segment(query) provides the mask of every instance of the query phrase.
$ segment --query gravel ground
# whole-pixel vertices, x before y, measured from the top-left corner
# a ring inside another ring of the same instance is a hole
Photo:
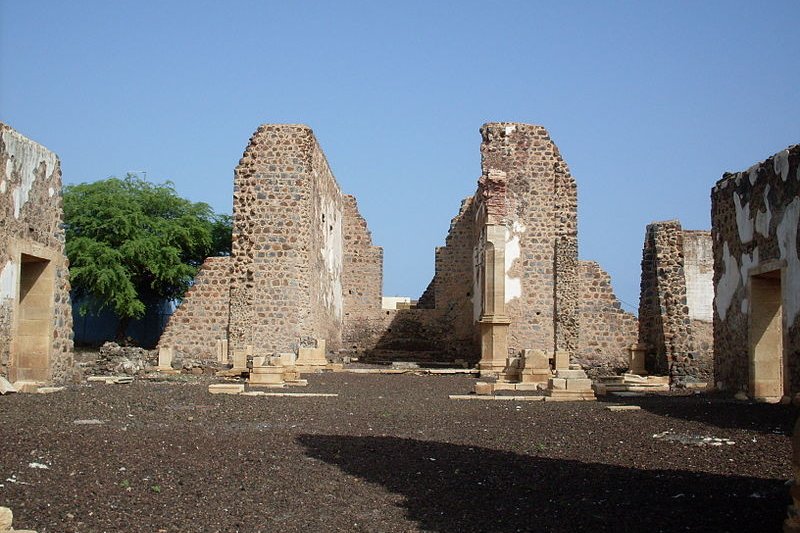
[[[786,481],[791,475],[789,433],[796,411],[788,406],[758,405],[701,395],[615,399],[612,403],[641,405],[641,411],[611,412],[603,408],[610,402],[566,403],[449,400],[447,395],[469,392],[476,379],[465,376],[363,375],[330,373],[309,376],[309,386],[290,391],[339,393],[339,398],[277,398],[209,395],[206,389],[212,378],[183,376],[168,382],[137,381],[129,385],[82,385],[49,395],[11,395],[0,398],[0,504],[13,508],[16,527],[46,532],[421,531],[456,532],[479,531],[779,531],[789,499]],[[700,436],[732,440],[736,444],[694,445]],[[102,424],[74,423],[94,419]]]

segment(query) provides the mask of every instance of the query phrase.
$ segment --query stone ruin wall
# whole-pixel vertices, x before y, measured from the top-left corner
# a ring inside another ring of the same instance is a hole
[[[350,195],[344,195],[344,219],[343,232],[344,260],[342,277],[344,314],[342,336],[344,348],[358,352],[373,349],[376,345],[387,324],[386,315],[381,306],[383,271],[383,248],[373,245],[372,238],[365,219],[359,213],[356,198]]]
[[[750,270],[754,268],[783,268],[783,330],[784,352],[787,359],[791,393],[800,392],[800,278],[800,231],[800,145],[794,145],[741,172],[725,173],[712,190],[712,235],[714,262],[714,362],[715,380],[726,390],[748,390],[749,370],[748,341],[749,309],[748,295]]]
[[[713,300],[714,296],[713,273],[713,249],[710,231],[683,230],[684,273],[688,308],[693,345],[696,355],[696,363],[702,365],[704,374],[710,379],[713,374]]]
[[[628,349],[637,337],[638,322],[636,316],[623,310],[619,301],[613,291],[610,276],[595,261],[579,261],[580,283],[579,302],[579,334],[577,356],[577,360],[583,367],[608,366],[616,368],[628,368]]]
[[[297,350],[300,343],[312,343],[314,339],[324,339],[329,350],[355,346],[359,350],[372,348],[389,321],[381,311],[382,275],[382,248],[372,245],[371,235],[353,197],[342,194],[311,129],[302,125],[261,125],[253,135],[234,174],[233,248],[231,258],[208,258],[198,274],[195,285],[187,294],[162,335],[159,346],[173,346],[185,356],[196,358],[216,358],[215,340],[228,338],[230,354],[251,344],[256,355]]]
[[[578,339],[577,188],[567,166],[545,128],[541,126],[515,123],[489,123],[481,128],[482,175],[487,175],[491,170],[505,172],[507,177],[509,212],[506,217],[507,233],[505,256],[506,266],[506,292],[507,314],[511,319],[509,334],[509,350],[517,352],[523,349],[543,349],[550,353],[556,349],[569,351],[572,356],[576,354]]]
[[[52,300],[50,309],[52,336],[49,342],[49,360],[42,381],[63,382],[71,375],[73,366],[72,315],[69,292],[68,263],[64,253],[65,237],[63,227],[62,190],[60,162],[55,154],[39,144],[23,136],[5,124],[0,123],[0,232],[0,374],[15,379],[11,366],[12,337],[15,325],[19,319],[17,315],[21,267],[21,253],[49,260],[53,275]]]
[[[216,341],[227,339],[230,308],[231,257],[208,257],[200,267],[193,284],[172,316],[158,343],[158,347],[175,347],[177,355],[193,359],[210,360],[217,360]]]
[[[508,351],[514,353],[533,348],[543,349],[552,354],[555,348],[568,351],[577,359],[591,365],[622,366],[627,360],[628,348],[636,339],[636,317],[621,310],[606,274],[593,263],[580,263],[577,259],[577,194],[575,182],[546,130],[540,126],[506,123],[491,123],[481,127],[482,180],[492,172],[505,172],[507,186],[485,200],[504,204],[496,206],[507,228],[505,245],[507,313],[511,320]],[[480,188],[475,195],[463,201],[458,214],[452,220],[444,246],[436,249],[435,276],[420,298],[417,309],[392,311],[392,318],[378,348],[441,352],[443,359],[462,358],[473,363],[480,358],[480,345],[476,321],[480,318],[482,291],[479,281],[480,231],[475,222],[481,218],[483,198]]]
[[[324,338],[331,350],[340,348],[343,315],[342,276],[343,255],[342,242],[343,197],[311,129],[302,125],[262,125],[253,135],[235,172],[234,197],[230,338],[229,349],[242,349],[251,344],[256,354],[295,350],[301,338]]]
[[[707,316],[705,312],[709,290],[707,272],[707,252],[709,234],[705,232],[685,232],[677,220],[649,224],[647,227],[643,249],[639,312],[639,343],[646,345],[645,360],[648,371],[656,374],[669,375],[674,383],[710,381],[712,373],[712,356],[709,344]],[[687,293],[691,293],[691,299],[687,299]]]

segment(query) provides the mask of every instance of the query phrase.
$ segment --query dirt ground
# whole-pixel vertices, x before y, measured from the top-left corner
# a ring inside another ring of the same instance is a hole
[[[55,394],[19,394],[0,397],[0,504],[13,508],[16,527],[48,532],[448,531],[516,531],[779,531],[789,502],[787,479],[791,477],[789,432],[796,416],[794,407],[755,404],[702,395],[615,399],[586,403],[554,403],[506,401],[454,401],[447,395],[469,392],[476,379],[464,376],[363,375],[328,373],[309,376],[309,387],[290,391],[339,393],[337,398],[280,398],[209,395],[206,387],[214,378],[181,376],[172,382],[137,381],[129,385],[83,384]],[[610,412],[608,403],[641,405],[641,411]],[[695,445],[701,436],[732,440],[735,444]]]

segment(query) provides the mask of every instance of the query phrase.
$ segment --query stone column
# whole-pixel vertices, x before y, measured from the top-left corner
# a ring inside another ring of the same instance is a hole
[[[484,228],[486,239],[484,252],[482,311],[479,321],[481,340],[481,359],[478,365],[482,375],[495,375],[505,368],[508,355],[508,331],[511,320],[506,316],[505,299],[505,225],[487,224]]]

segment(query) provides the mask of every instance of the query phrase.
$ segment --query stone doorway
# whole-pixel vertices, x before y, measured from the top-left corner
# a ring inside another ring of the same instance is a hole
[[[749,343],[749,357],[750,393],[753,398],[764,401],[775,402],[779,401],[788,389],[785,384],[787,373],[785,369],[781,280],[781,269],[750,276]]]
[[[48,381],[50,377],[49,372],[50,351],[52,343],[54,288],[54,269],[50,260],[21,253],[17,317],[9,373],[12,381]]]

